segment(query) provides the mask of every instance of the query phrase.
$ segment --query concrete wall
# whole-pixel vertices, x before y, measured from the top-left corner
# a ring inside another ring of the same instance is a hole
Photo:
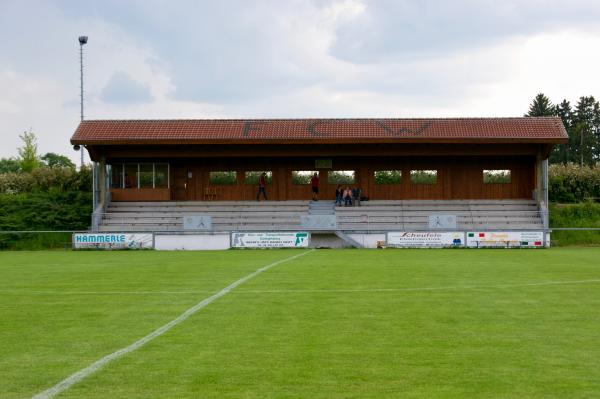
[[[230,248],[230,234],[198,234],[196,235],[155,235],[155,250],[221,250]]]
[[[377,248],[377,241],[382,241],[385,245],[386,239],[386,234],[360,234],[348,234],[351,238],[358,242],[362,244],[364,248]]]

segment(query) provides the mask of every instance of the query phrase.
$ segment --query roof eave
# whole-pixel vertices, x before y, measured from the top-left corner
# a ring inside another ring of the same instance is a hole
[[[366,138],[322,139],[246,139],[242,140],[222,139],[209,139],[211,140],[191,139],[187,140],[183,139],[140,139],[112,140],[96,139],[92,140],[88,139],[79,139],[74,137],[70,140],[72,145],[185,145],[249,145],[272,144],[280,145],[297,144],[305,144],[309,145],[320,144],[400,144],[404,143],[409,144],[454,144],[563,144],[568,142],[568,138],[564,137],[558,138],[522,138],[517,137],[513,138],[500,137],[480,138],[391,138]]]

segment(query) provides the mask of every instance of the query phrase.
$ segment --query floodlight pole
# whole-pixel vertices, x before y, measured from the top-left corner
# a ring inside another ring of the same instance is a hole
[[[87,42],[88,39],[87,36],[79,36],[80,52],[80,118],[82,123],[84,119],[84,108],[83,85],[83,47]],[[80,167],[83,167],[84,163],[84,151],[81,147],[81,152],[80,157],[81,155]]]

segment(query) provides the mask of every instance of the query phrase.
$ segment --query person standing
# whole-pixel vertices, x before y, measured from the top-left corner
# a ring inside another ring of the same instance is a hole
[[[319,189],[319,181],[318,174],[315,172],[311,179],[312,195],[314,201],[318,201]]]
[[[335,204],[337,206],[341,206],[342,204],[343,194],[343,190],[341,186],[342,185],[338,185],[336,189],[335,196],[336,197]]]
[[[362,190],[358,187],[354,186],[351,191],[352,191],[352,202],[353,206],[361,206],[361,200]]]
[[[269,200],[267,199],[266,186],[266,173],[264,172],[260,175],[259,180],[259,185],[256,200],[259,201],[260,195],[262,193],[265,200]]]

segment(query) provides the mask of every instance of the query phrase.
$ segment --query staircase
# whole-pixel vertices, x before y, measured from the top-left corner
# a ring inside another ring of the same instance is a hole
[[[309,215],[335,215],[335,203],[330,201],[309,201]]]

